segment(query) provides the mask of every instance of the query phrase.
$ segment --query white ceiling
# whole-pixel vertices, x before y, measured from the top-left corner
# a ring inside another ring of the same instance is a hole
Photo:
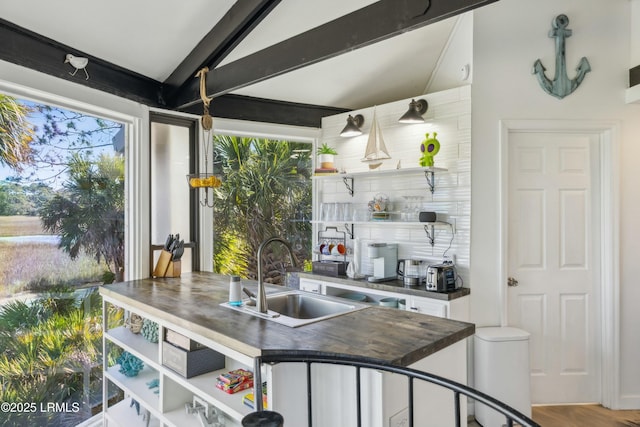
[[[258,26],[253,32],[249,34],[237,48],[223,61],[220,65],[233,61],[287,39],[291,37],[326,23],[376,2],[378,0],[350,0],[346,2],[342,0],[282,0],[277,6]]]
[[[164,81],[235,2],[234,0],[188,0],[184,1],[168,0],[112,0],[105,2],[82,0],[51,1],[47,0],[0,0],[0,17],[15,24],[91,55],[159,81]],[[214,2],[217,7],[207,7]]]
[[[235,92],[244,95],[278,99],[296,102],[356,109],[406,98],[419,94],[425,93],[427,84],[455,22],[452,18],[368,46],[239,90]]]
[[[232,0],[189,0],[182,2],[171,0],[111,0],[107,2],[80,0],[0,0],[0,17],[15,24],[78,50],[159,81],[164,81],[236,1]],[[271,79],[233,92],[238,94],[278,100],[355,109],[406,98],[425,92],[428,81],[455,26],[456,18],[451,18]],[[375,2],[371,0],[282,0],[276,7],[235,49],[222,63],[228,63]]]

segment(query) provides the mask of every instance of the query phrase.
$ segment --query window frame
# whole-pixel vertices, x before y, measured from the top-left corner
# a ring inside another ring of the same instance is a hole
[[[214,134],[219,135],[227,135],[231,136],[263,138],[274,140],[284,140],[309,143],[312,150],[312,168],[316,167],[315,155],[313,155],[322,131],[322,128],[316,128],[260,122],[255,122],[214,117],[213,130]],[[213,241],[214,237],[213,214],[209,213],[210,216],[202,223],[201,231],[202,241],[202,247],[209,251],[207,259],[211,261],[210,268],[206,271],[213,271],[214,245]],[[316,182],[312,178],[312,210],[316,199]],[[317,224],[312,224],[312,234],[316,235],[318,228]],[[207,210],[211,212],[212,208]]]
[[[187,128],[189,136],[189,173],[199,173],[199,145],[196,133],[199,126],[195,118],[184,117],[170,114],[165,112],[151,111],[149,117],[149,153],[151,153],[152,135],[152,124],[156,123]],[[185,181],[185,191],[189,191],[189,242],[185,243],[185,247],[192,249],[192,254],[191,259],[192,263],[191,267],[192,271],[200,271],[201,266],[200,231],[200,209],[198,209],[200,201],[200,192],[190,190]],[[149,250],[150,265],[149,272],[153,271],[153,252],[162,248],[162,246],[150,241]],[[154,184],[151,180],[152,165],[151,164],[151,156],[149,156],[149,184],[148,203],[151,207],[152,192],[154,188]],[[148,231],[150,237],[152,228],[151,217],[151,212],[149,212]]]

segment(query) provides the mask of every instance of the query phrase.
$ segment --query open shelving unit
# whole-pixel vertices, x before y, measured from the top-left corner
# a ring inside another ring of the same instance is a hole
[[[242,418],[253,411],[243,403],[243,397],[253,389],[233,394],[228,394],[216,388],[216,377],[225,372],[236,368],[252,369],[245,360],[232,351],[226,352],[218,346],[213,349],[225,355],[225,367],[215,371],[192,377],[188,379],[162,364],[162,351],[163,341],[156,343],[149,342],[140,334],[135,334],[122,324],[108,329],[108,304],[131,312],[128,307],[123,307],[103,296],[104,331],[103,338],[104,354],[108,354],[108,349],[115,346],[134,355],[144,363],[144,367],[136,376],[128,377],[119,372],[121,365],[107,366],[108,362],[105,356],[104,369],[104,397],[109,384],[117,386],[123,393],[124,399],[109,406],[108,397],[103,398],[105,426],[147,426],[147,421],[142,417],[147,411],[150,415],[149,426],[158,427],[198,427],[202,424],[196,416],[187,413],[184,405],[192,402],[195,396],[213,406],[224,414],[226,426],[240,426]],[[159,324],[159,337],[163,337],[165,329],[178,330],[184,334],[184,330],[175,325],[153,318],[137,309],[132,312]],[[206,345],[207,340],[194,334],[189,334],[188,338]],[[159,379],[159,387],[149,388],[148,382]],[[140,406],[140,415],[131,403],[133,398]]]
[[[388,169],[356,172],[350,173],[338,173],[330,175],[326,175],[314,176],[313,178],[318,180],[341,179],[352,197],[354,194],[354,184],[357,178],[368,178],[377,176],[400,175],[422,173],[424,173],[429,188],[432,194],[435,192],[435,174],[438,173],[446,172],[447,168],[431,167],[419,167],[421,168]]]
[[[456,232],[455,218],[449,221],[420,222],[414,221],[401,221],[390,219],[384,220],[351,221],[345,220],[314,220],[310,222],[313,224],[319,224],[327,226],[344,227],[352,240],[354,237],[354,226],[359,225],[373,226],[392,225],[395,227],[423,227],[429,243],[433,247],[435,244],[437,230],[445,230],[450,231],[452,238]],[[447,171],[447,168],[427,167],[421,167],[419,168],[392,169],[365,171],[343,174],[323,175],[314,177],[314,179],[321,180],[337,180],[341,179],[344,183],[350,196],[354,196],[354,189],[355,181],[360,178],[368,178],[380,176],[395,176],[424,173],[429,189],[432,195],[435,190],[435,177],[436,173],[442,173]],[[397,217],[401,216],[401,212],[387,212],[393,217]]]

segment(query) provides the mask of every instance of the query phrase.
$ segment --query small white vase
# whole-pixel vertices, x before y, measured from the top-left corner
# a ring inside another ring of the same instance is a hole
[[[318,156],[318,160],[320,164],[320,167],[324,169],[330,169],[334,168],[334,155],[332,154],[319,154]]]

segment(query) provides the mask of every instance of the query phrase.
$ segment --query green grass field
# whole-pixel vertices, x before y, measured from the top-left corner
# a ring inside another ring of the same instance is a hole
[[[102,273],[106,270],[106,266],[97,263],[93,257],[82,255],[72,261],[69,255],[55,245],[43,243],[17,243],[0,241],[0,297],[9,297],[25,291],[41,291],[52,285],[64,284],[74,286],[92,282],[99,282]],[[39,219],[35,217],[0,217],[0,235],[10,236],[43,234]]]

